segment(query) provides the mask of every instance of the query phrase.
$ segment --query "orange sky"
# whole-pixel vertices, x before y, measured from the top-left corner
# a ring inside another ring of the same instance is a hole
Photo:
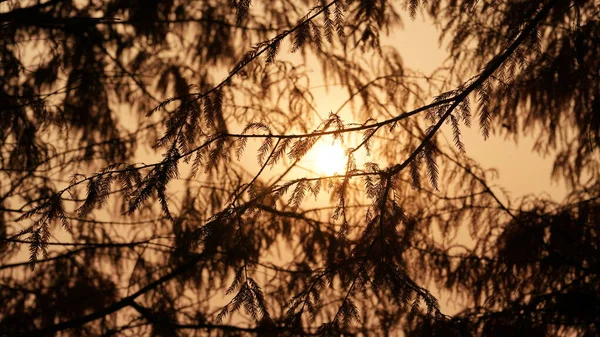
[[[475,159],[487,168],[496,168],[499,172],[500,178],[492,184],[502,186],[512,193],[513,198],[531,193],[536,194],[546,193],[556,201],[561,201],[566,191],[564,187],[550,181],[552,158],[543,158],[537,154],[532,152],[533,140],[522,137],[517,145],[512,141],[506,141],[501,137],[491,135],[487,141],[483,139],[478,128],[475,124],[471,129],[463,128],[463,141],[465,145],[467,154]],[[389,41],[400,50],[406,66],[425,73],[429,73],[444,62],[447,55],[444,48],[438,45],[438,33],[434,25],[417,16],[416,20],[404,19],[404,29],[397,32]],[[448,135],[450,140],[452,135]]]

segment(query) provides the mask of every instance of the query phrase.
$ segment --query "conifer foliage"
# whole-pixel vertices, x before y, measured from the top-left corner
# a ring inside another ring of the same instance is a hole
[[[0,336],[596,336],[600,334],[600,155],[600,17],[596,0],[405,0],[317,0],[269,1],[249,0],[151,1],[131,0],[0,0],[0,304]],[[473,126],[479,129],[483,140],[496,135],[511,138],[535,137],[534,151],[554,159],[552,178],[567,185],[568,197],[560,203],[538,195],[516,199],[490,183],[496,174],[471,158],[462,131]],[[442,45],[447,47],[451,57],[432,74],[420,74],[402,61],[402,49],[387,45],[386,35],[402,28],[403,21],[425,17],[440,28]],[[331,176],[303,170],[307,157],[325,141],[345,144],[345,169]],[[324,96],[339,99],[337,111],[322,111]],[[458,303],[455,309],[444,307],[447,301]]]

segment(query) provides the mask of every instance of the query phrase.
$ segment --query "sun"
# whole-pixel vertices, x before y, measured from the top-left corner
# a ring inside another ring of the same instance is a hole
[[[336,143],[333,144],[323,143],[315,147],[315,157],[314,157],[316,169],[322,173],[328,175],[340,174],[344,173],[346,165],[346,159],[345,152],[342,146]]]

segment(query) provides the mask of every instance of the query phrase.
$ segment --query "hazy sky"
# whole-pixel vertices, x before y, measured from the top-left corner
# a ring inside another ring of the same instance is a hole
[[[562,200],[565,195],[565,187],[550,180],[552,165],[552,158],[543,158],[537,154],[532,152],[533,140],[523,137],[519,140],[518,145],[511,140],[506,140],[502,137],[492,135],[485,141],[478,126],[475,122],[470,129],[465,127],[461,128],[467,155],[475,159],[485,168],[496,168],[499,173],[499,178],[488,183],[492,186],[501,186],[509,192],[512,200],[521,196],[529,194],[545,194],[556,201]],[[405,67],[425,74],[429,74],[444,63],[447,53],[444,46],[440,46],[438,42],[439,33],[433,23],[425,20],[421,17],[412,20],[406,15],[404,19],[404,29],[399,29],[383,41],[382,45],[390,45],[398,49],[403,59]],[[327,90],[323,88],[314,88],[310,91],[314,94],[317,113],[321,119],[325,119],[330,111],[336,111],[347,97],[347,91],[331,87]],[[244,165],[248,164],[251,171],[255,172],[260,168],[256,163],[256,149],[260,144],[249,144],[242,159]],[[279,57],[298,63],[301,62],[299,55],[282,52]],[[295,169],[287,178],[292,179],[307,175],[306,171]],[[315,157],[310,152],[303,161],[303,166],[314,169],[310,163]],[[308,64],[318,78],[320,64]],[[316,85],[320,82],[316,78],[311,80],[311,84]],[[447,131],[446,138],[452,140],[452,135]],[[348,114],[342,114],[343,118],[347,122]],[[265,172],[265,176],[270,176],[275,172]],[[344,108],[349,113],[349,105]],[[478,69],[473,69],[474,76]],[[497,187],[494,192],[500,192]],[[360,123],[365,121],[353,120]]]
[[[465,128],[461,129],[467,154],[475,159],[487,168],[497,168],[501,177],[492,184],[501,185],[511,192],[513,198],[521,195],[547,193],[556,201],[561,201],[565,194],[565,187],[551,182],[550,177],[552,166],[552,158],[543,158],[537,154],[532,152],[533,140],[524,138],[520,139],[518,144],[505,140],[501,137],[491,135],[486,141],[483,138],[475,122],[471,129]],[[433,24],[418,17],[413,21],[407,18],[404,22],[404,29],[397,31],[388,42],[397,47],[403,58],[405,66],[427,74],[443,63],[447,55],[445,48],[438,45],[438,38],[439,34]],[[448,135],[450,140],[452,135]]]

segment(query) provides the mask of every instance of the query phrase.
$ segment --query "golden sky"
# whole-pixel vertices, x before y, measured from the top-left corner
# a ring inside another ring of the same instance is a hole
[[[565,195],[566,191],[565,187],[555,182],[551,182],[552,157],[543,158],[532,150],[534,142],[531,138],[522,137],[516,145],[513,140],[505,140],[504,137],[490,135],[489,139],[484,140],[477,126],[473,125],[471,129],[463,128],[463,141],[465,145],[467,155],[475,159],[485,168],[496,168],[499,172],[499,178],[491,184],[498,185],[507,189],[513,198],[528,194],[538,194],[546,193],[556,201],[561,201]],[[438,42],[439,33],[434,25],[418,15],[416,19],[404,18],[404,29],[395,32],[386,42],[395,46],[400,52],[403,58],[405,66],[428,74],[443,63],[447,56],[444,46],[440,46]],[[446,135],[451,140],[451,133]]]

